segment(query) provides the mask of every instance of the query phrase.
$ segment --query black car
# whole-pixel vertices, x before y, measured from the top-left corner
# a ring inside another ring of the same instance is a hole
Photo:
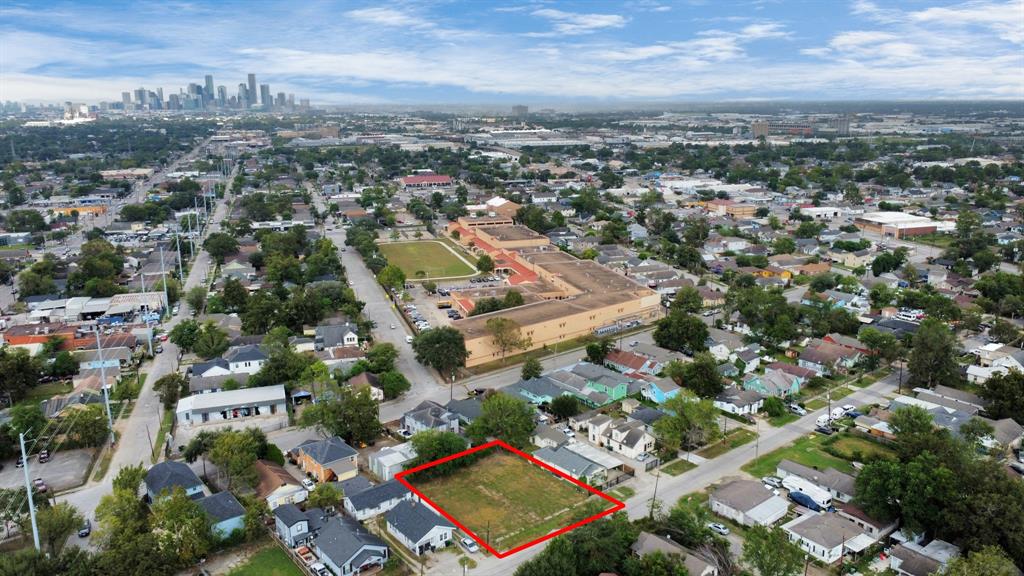
[[[824,435],[830,435],[834,433],[834,429],[830,427],[822,426],[817,426],[814,431]]]
[[[91,521],[86,518],[84,522],[79,529],[78,534],[79,537],[88,537],[91,533]]]
[[[24,467],[24,461],[21,456],[18,456],[16,463],[16,468],[20,468]]]
[[[45,463],[49,461],[50,455],[48,449],[42,449],[38,454],[38,461],[41,463]]]

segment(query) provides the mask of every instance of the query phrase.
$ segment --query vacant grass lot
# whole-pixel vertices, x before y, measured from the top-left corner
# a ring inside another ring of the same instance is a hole
[[[462,276],[474,274],[475,270],[455,256],[449,247],[438,241],[419,241],[415,242],[384,243],[379,246],[380,250],[386,257],[389,263],[400,267],[410,280]],[[420,271],[425,275],[417,275]]]
[[[590,493],[558,477],[522,458],[496,447],[492,453],[465,468],[457,470],[448,476],[412,483],[449,514],[499,551],[508,550],[570,524],[575,509],[589,499]]]
[[[303,572],[299,569],[287,554],[277,546],[273,545],[262,550],[253,556],[244,564],[235,568],[229,572],[227,576],[304,576]]]
[[[677,476],[686,472],[696,467],[696,465],[684,459],[680,458],[662,467],[661,471],[671,476]]]
[[[717,457],[733,449],[753,441],[757,436],[755,432],[744,429],[735,429],[728,432],[725,438],[715,443],[701,449],[697,454],[702,457],[709,459]]]
[[[832,448],[844,456],[852,460],[863,460],[875,457],[891,460],[896,460],[897,457],[895,451],[885,446],[867,439],[855,436],[844,436],[839,438],[832,444]]]
[[[827,437],[817,434],[800,437],[794,444],[781,448],[763,456],[743,466],[743,470],[756,477],[775,474],[778,463],[785,458],[804,465],[821,469],[831,467],[846,473],[851,473],[853,468],[850,462],[831,455],[824,451],[822,442]]]

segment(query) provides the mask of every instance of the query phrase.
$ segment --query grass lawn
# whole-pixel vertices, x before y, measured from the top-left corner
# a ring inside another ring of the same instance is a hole
[[[174,413],[169,410],[165,410],[162,419],[160,429],[154,441],[154,448],[152,456],[152,462],[156,463],[160,453],[163,448],[166,436],[170,431],[173,424]]]
[[[661,471],[671,476],[677,476],[686,472],[696,467],[696,465],[683,459],[678,459],[662,467]]]
[[[697,452],[698,455],[708,459],[717,457],[735,448],[752,441],[757,437],[754,432],[744,429],[735,429],[727,433],[726,437],[714,444],[705,447]]]
[[[844,386],[839,386],[831,390],[831,398],[833,402],[840,399],[844,398],[852,393],[853,391],[850,387],[843,385]]]
[[[799,419],[799,416],[790,412],[788,412],[780,416],[774,417],[769,418],[769,423],[774,427],[780,427],[795,421]]]
[[[71,381],[57,381],[38,385],[29,390],[24,400],[36,403],[49,399],[57,395],[69,393],[73,388]]]
[[[448,277],[475,274],[475,270],[455,256],[450,248],[440,241],[425,241],[390,243],[380,244],[379,248],[390,263],[399,266],[410,280]],[[420,271],[424,272],[425,276],[416,275]]]
[[[867,439],[855,436],[843,436],[835,441],[832,445],[833,449],[837,450],[842,454],[852,460],[862,460],[871,456],[892,460],[896,459],[896,453],[891,449],[879,443],[871,441]],[[859,456],[855,455],[859,452]]]
[[[485,541],[498,550],[508,550],[570,524],[578,507],[588,501],[590,493],[558,477],[522,458],[501,449],[491,449],[491,453],[465,468],[459,469],[447,476],[411,482],[431,500]]]
[[[304,576],[304,574],[284,551],[279,546],[274,545],[265,548],[253,556],[244,564],[230,571],[227,576]]]
[[[620,500],[625,500],[635,495],[635,491],[632,487],[621,486],[612,489],[607,493]]]
[[[809,411],[814,411],[823,408],[827,406],[827,401],[822,398],[817,398],[805,403],[805,409]]]
[[[850,473],[853,469],[849,462],[826,453],[821,446],[826,436],[815,434],[801,437],[792,445],[778,449],[755,460],[743,466],[743,470],[756,477],[774,475],[779,462],[784,459],[788,459],[804,465],[821,469],[829,467],[835,468],[843,472]]]

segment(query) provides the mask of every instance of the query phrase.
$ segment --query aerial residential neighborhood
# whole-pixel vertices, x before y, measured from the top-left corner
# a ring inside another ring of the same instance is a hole
[[[23,95],[26,79],[67,69],[43,62],[76,51],[63,43],[46,57],[37,23],[53,16],[47,10],[6,9],[13,33],[0,44],[41,65],[1,72],[0,193],[0,574],[72,576],[551,576],[1022,576],[1024,553],[1024,123],[1019,4],[937,2],[927,8],[861,2],[852,7],[752,3],[749,8],[640,2],[628,9],[608,3],[504,6],[454,2],[443,20],[436,5],[346,6],[329,17],[320,6],[293,6],[334,31],[335,19],[352,25],[323,45],[384,41],[383,30],[430,39],[420,50],[439,58],[438,41],[512,75],[519,65],[490,51],[494,33],[458,29],[467,22],[546,22],[550,30],[517,30],[500,41],[531,46],[508,55],[588,53],[587,63],[543,72],[566,95],[501,89],[494,75],[465,94],[445,94],[458,75],[390,51],[316,56],[291,13],[256,2],[235,16],[238,26],[276,13],[292,42],[241,40],[229,52],[260,74],[224,64],[166,75],[156,66],[93,84],[75,77]],[[774,67],[736,75],[765,88],[689,92],[676,85],[674,68],[652,68],[671,52],[694,85],[765,43],[798,41],[793,22],[828,21],[829,30],[847,20],[899,28],[900,32],[839,31],[828,45],[800,49],[801,58],[850,63],[843,51],[879,44],[875,59],[812,93],[778,91],[777,77],[820,78]],[[922,26],[936,26],[953,45],[984,35],[988,57],[953,68],[1012,68],[1017,82],[986,89],[995,73],[972,79],[972,91],[921,91],[891,76],[882,98],[860,68],[906,61],[915,83],[945,85],[943,66],[923,67]],[[202,2],[190,6],[125,8],[128,19],[218,17]],[[390,71],[388,80],[345,78],[352,86],[314,83],[319,69],[348,67]],[[131,57],[161,61],[178,41],[161,35]],[[588,77],[588,99],[572,96],[580,70],[615,69],[615,78]],[[174,34],[216,43],[235,30],[190,27]],[[112,9],[86,3],[90,23],[116,18]],[[602,95],[605,82],[621,84],[623,93]],[[636,28],[643,44],[619,42]],[[653,73],[672,86],[646,84]]]

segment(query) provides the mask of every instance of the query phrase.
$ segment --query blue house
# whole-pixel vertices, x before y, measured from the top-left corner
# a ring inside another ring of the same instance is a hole
[[[746,390],[756,392],[766,397],[776,397],[780,398],[793,396],[799,393],[804,378],[776,369],[768,369],[763,375],[751,374],[744,379],[742,387]]]
[[[643,397],[658,404],[662,404],[669,399],[678,395],[680,388],[675,382],[668,378],[657,378],[651,381],[643,381],[641,393]]]
[[[236,530],[244,530],[244,521],[245,509],[230,492],[226,491],[202,498],[197,501],[209,518],[211,523],[211,530],[217,539],[223,539],[228,537]]]

